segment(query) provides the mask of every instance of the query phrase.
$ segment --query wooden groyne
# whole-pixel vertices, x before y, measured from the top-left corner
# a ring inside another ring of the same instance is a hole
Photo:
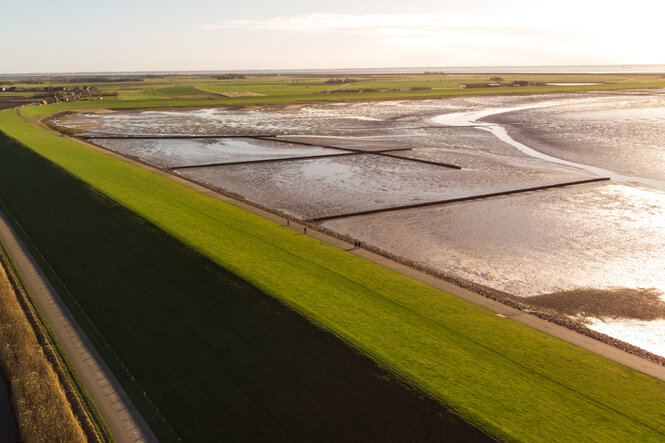
[[[611,179],[604,177],[602,178],[597,178],[535,187],[484,194],[437,201],[377,209],[327,216],[310,219],[308,221],[314,223],[318,223],[331,220],[343,218],[389,212],[427,207],[478,200],[511,195],[529,192],[538,191],[561,188],[569,186],[587,184],[606,181]]]
[[[195,165],[174,166],[168,169],[175,170],[201,168],[219,166],[241,165],[246,164],[271,163],[291,161],[307,160],[311,160],[323,158],[340,157],[359,155],[365,154],[360,152],[349,152],[343,153],[317,155],[292,157],[277,158],[261,159],[241,161],[225,162],[212,163]]]
[[[392,152],[405,151],[411,151],[413,148],[393,148],[374,150],[370,150],[354,148],[325,145],[317,144],[306,142],[292,141],[275,138],[269,140],[279,142],[307,146],[324,148],[357,152],[359,153],[372,154],[411,161],[459,170],[463,169],[460,166],[439,162],[409,157],[398,156],[389,154]],[[263,137],[257,137],[261,139],[268,139]]]
[[[277,136],[276,135],[268,134],[249,134],[231,135],[227,134],[223,135],[188,135],[184,134],[180,135],[141,134],[125,134],[121,135],[78,135],[76,137],[84,140],[105,139],[218,139],[243,138],[264,139],[262,138],[270,139]]]

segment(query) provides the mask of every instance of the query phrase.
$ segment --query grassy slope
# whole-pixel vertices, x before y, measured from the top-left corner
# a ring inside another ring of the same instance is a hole
[[[218,263],[339,334],[394,370],[414,380],[462,414],[497,436],[549,440],[663,440],[665,433],[665,384],[595,355],[511,321],[499,318],[485,310],[352,255],[280,227],[271,222],[198,193],[174,182],[42,130],[6,111],[0,114],[0,129],[14,137]]]
[[[488,437],[433,400],[407,388],[366,356],[358,353],[335,336],[312,325],[304,317],[189,248],[135,214],[104,196],[32,151],[0,133],[0,205],[17,220],[38,260],[77,318],[162,442],[180,438],[186,441],[286,441],[348,440],[352,441],[427,440],[444,435],[457,440],[488,441]],[[156,408],[161,411],[176,434],[163,422]]]

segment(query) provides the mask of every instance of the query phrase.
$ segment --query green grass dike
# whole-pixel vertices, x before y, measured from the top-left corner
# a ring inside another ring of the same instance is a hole
[[[456,440],[484,442],[492,439],[442,404],[407,385],[359,351],[234,274],[210,261],[137,215],[104,196],[54,164],[0,133],[0,207],[11,217],[52,282],[161,441],[375,441],[426,441],[444,436]],[[34,422],[30,430],[41,430]]]
[[[665,383],[513,321],[390,270],[198,192],[176,182],[37,127],[19,117],[11,110],[0,113],[0,130],[84,182],[99,193],[141,217],[249,284],[279,301],[366,353],[382,367],[420,387],[460,416],[497,439],[540,441],[661,441],[665,439]],[[185,349],[192,340],[224,340],[222,320],[217,324],[200,323],[194,318],[182,318],[175,300],[162,318],[165,324],[187,322],[187,337],[173,337]],[[130,233],[112,232],[104,238],[103,248],[88,251],[91,257],[107,257],[109,269],[131,269],[132,263],[115,263],[116,238]],[[138,309],[146,321],[137,321],[131,334],[137,340],[151,328],[151,304],[137,301],[137,306],[130,306],[131,300],[119,299],[123,310]],[[109,300],[99,300],[98,305],[91,303],[90,316],[107,322]],[[63,237],[45,237],[44,243],[54,242],[54,251],[80,239]],[[134,354],[121,355],[122,359],[140,368],[133,360],[140,352],[149,352],[150,343],[138,343]],[[71,278],[85,281],[106,277],[102,267],[97,275],[82,271]],[[194,376],[216,381],[215,375],[206,371],[206,356],[195,356],[201,359],[200,372]],[[73,202],[62,196],[60,212],[74,211]],[[36,235],[43,225],[57,222],[45,216],[41,224],[36,224],[28,234]],[[156,382],[148,395],[159,398],[165,386]],[[118,340],[111,327],[104,335],[108,341]],[[147,284],[139,278],[127,282],[128,286]],[[13,172],[22,181],[20,169]],[[145,278],[160,279],[159,273]],[[73,231],[71,237],[83,235]],[[123,278],[120,272],[112,278]],[[128,331],[117,331],[117,337]]]

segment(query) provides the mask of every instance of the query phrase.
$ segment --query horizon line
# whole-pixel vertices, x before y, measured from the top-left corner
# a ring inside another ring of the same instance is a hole
[[[517,69],[521,70],[555,68],[553,69],[573,68],[573,71],[561,72],[555,72],[559,74],[575,74],[584,73],[595,74],[591,72],[575,72],[574,68],[615,68],[610,73],[618,73],[624,70],[630,73],[665,73],[665,64],[562,64],[558,65],[477,65],[447,66],[366,67],[342,68],[293,68],[281,69],[277,68],[251,69],[219,69],[165,70],[123,70],[89,71],[27,72],[0,73],[0,77],[17,76],[34,76],[97,75],[108,75],[115,76],[138,74],[148,75],[155,74],[200,74],[233,73],[237,74],[252,73],[287,73],[292,74],[299,73],[303,74],[310,73],[336,73],[343,72],[347,74],[365,74],[369,71],[379,74],[383,73],[388,74],[397,72],[405,74],[420,74],[424,72],[435,72],[429,70],[455,70],[454,74],[475,73],[479,70],[504,69]],[[659,68],[663,70],[655,70],[635,71],[634,68],[648,68]],[[527,71],[511,73],[533,73]],[[492,73],[505,73],[500,71],[492,71]],[[460,71],[467,68],[468,72]],[[597,75],[605,72],[598,72]],[[545,72],[536,72],[540,74]]]

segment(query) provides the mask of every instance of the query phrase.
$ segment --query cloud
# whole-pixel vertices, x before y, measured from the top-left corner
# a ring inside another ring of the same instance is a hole
[[[338,32],[371,34],[424,33],[451,31],[487,29],[504,29],[519,25],[515,22],[502,19],[500,24],[496,19],[489,17],[483,17],[458,14],[367,14],[363,15],[331,14],[320,13],[285,17],[277,17],[261,20],[230,20],[217,24],[204,24],[200,27],[205,30],[212,30],[235,29],[299,32],[340,33]]]

